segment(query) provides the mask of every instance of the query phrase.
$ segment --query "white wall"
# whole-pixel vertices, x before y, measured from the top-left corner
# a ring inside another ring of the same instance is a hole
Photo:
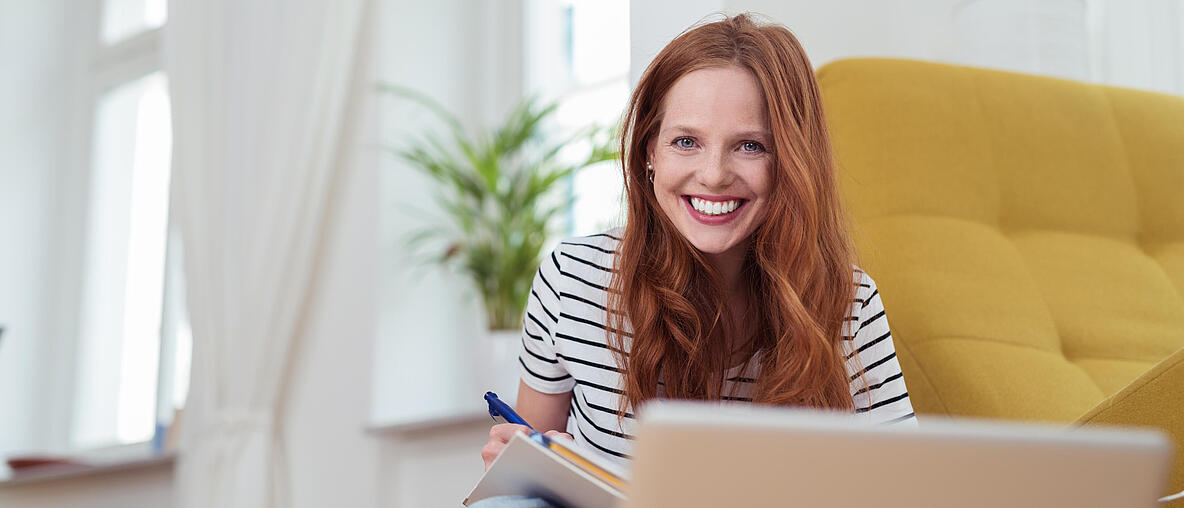
[[[688,5],[677,0],[645,0],[631,3],[633,83],[659,50],[690,23],[709,13],[755,12],[789,28],[801,42],[815,68],[840,58],[872,56],[908,58],[1003,69],[1184,95],[1184,4],[1176,0],[913,0],[902,1],[856,0],[829,2],[806,0],[694,0]]]
[[[469,369],[456,366],[475,341],[484,338],[485,330],[481,304],[469,282],[453,271],[425,264],[423,252],[414,252],[406,243],[411,234],[444,221],[444,215],[434,201],[436,185],[422,174],[388,154],[378,161],[382,195],[380,328],[374,358],[372,421],[380,425],[456,414],[470,407],[480,410],[481,392],[475,392],[468,380]],[[491,124],[522,96],[521,1],[479,2],[444,0],[428,3],[403,0],[381,1],[377,70],[379,81],[404,85],[427,94],[455,113],[467,125],[477,127]],[[375,106],[381,110],[381,125],[372,142],[403,149],[413,145],[427,132],[448,133],[426,110],[404,99],[385,96]],[[443,373],[438,366],[454,367]]]
[[[954,58],[954,26],[952,12],[956,2],[949,0],[918,0],[886,2],[881,0],[845,0],[841,2],[824,2],[805,0],[695,0],[688,5],[675,0],[650,0],[631,2],[631,76],[634,84],[659,50],[688,27],[706,17],[708,21],[719,19],[719,13],[733,15],[743,12],[753,12],[790,29],[803,45],[815,68],[838,58],[858,56],[892,56],[952,62]]]
[[[69,64],[72,57],[67,36],[68,2],[61,0],[30,1],[0,0],[0,101],[0,289],[0,324],[7,328],[0,340],[0,405],[4,416],[0,425],[0,456],[47,446],[49,437],[44,431],[49,409],[44,398],[35,396],[34,388],[49,382],[45,374],[56,337],[51,323],[53,308],[55,225],[57,204],[65,158],[63,148],[71,94],[67,85]]]
[[[173,505],[172,472],[169,468],[159,467],[44,483],[34,483],[0,489],[0,506],[7,508],[52,508],[75,507],[100,508],[167,508]]]

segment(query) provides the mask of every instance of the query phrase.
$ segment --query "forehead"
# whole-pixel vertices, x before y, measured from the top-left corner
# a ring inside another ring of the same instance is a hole
[[[734,66],[701,69],[690,72],[678,79],[667,93],[663,105],[662,128],[678,125],[711,132],[723,132],[735,130],[769,130],[767,108],[763,95],[754,75],[747,70]]]

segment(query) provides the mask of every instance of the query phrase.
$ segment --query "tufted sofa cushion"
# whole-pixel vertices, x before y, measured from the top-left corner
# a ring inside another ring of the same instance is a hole
[[[840,166],[840,182],[864,267],[877,279],[902,365],[916,412],[1059,422],[1073,422],[1184,345],[1184,98],[1020,74],[906,60],[858,59],[833,62],[817,72]]]

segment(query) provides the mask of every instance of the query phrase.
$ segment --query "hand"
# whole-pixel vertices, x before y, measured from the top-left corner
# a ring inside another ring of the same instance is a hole
[[[528,434],[532,431],[526,426],[508,423],[503,423],[492,426],[489,434],[490,438],[486,445],[482,449],[481,454],[485,464],[486,471],[492,463],[501,452],[515,433],[523,433]],[[574,438],[569,434],[551,430],[543,434],[548,437],[562,437],[570,440]]]

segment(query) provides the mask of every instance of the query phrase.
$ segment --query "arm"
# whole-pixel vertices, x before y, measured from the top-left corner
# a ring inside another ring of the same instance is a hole
[[[877,286],[870,276],[864,273],[861,280],[866,287],[861,287],[859,293],[863,302],[858,314],[857,328],[851,345],[857,353],[858,362],[851,366],[862,370],[863,376],[852,379],[851,387],[857,413],[866,413],[866,417],[875,422],[886,423],[904,422],[908,425],[916,425],[916,420],[895,350],[884,307]]]
[[[568,415],[571,401],[571,391],[554,394],[539,392],[520,380],[515,410],[540,433],[552,430],[562,432],[566,431]]]

